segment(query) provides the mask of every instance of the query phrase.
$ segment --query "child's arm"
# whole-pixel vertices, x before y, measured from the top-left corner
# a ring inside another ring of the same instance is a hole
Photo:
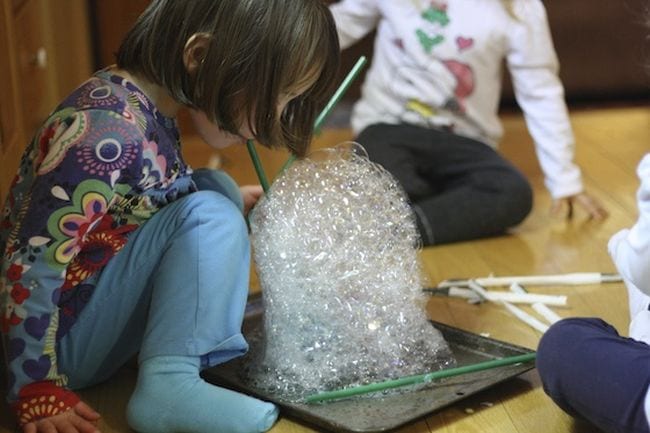
[[[512,28],[509,33],[510,41],[507,63],[512,79],[517,100],[524,113],[529,131],[535,143],[538,159],[545,176],[545,184],[554,200],[554,205],[552,210],[556,212],[566,208],[570,214],[574,204],[580,206],[593,218],[603,218],[608,214],[599,202],[584,191],[579,167],[574,162],[574,137],[564,97],[564,90],[558,75],[559,63],[554,49],[546,15],[542,2],[515,1],[515,12],[517,19],[512,19]]]
[[[381,12],[379,8],[377,0],[343,0],[333,4],[329,7],[335,19],[341,49],[345,49],[361,39],[375,28],[381,18]]]
[[[99,149],[99,144],[109,142],[93,135],[90,128],[95,118],[88,112],[66,112],[55,113],[34,142],[31,154],[24,159],[6,213],[12,216],[6,221],[7,237],[1,277],[4,288],[2,330],[6,336],[8,357],[9,383],[8,398],[16,412],[19,422],[27,430],[32,430],[35,421],[68,411],[73,412],[80,402],[79,397],[65,387],[68,378],[59,372],[56,345],[59,337],[62,315],[59,303],[64,293],[74,290],[75,282],[83,278],[84,268],[80,264],[74,272],[74,261],[82,247],[99,225],[105,223],[108,210],[116,196],[115,192],[121,176],[119,171],[103,170],[95,161],[96,151],[113,151],[107,147]],[[116,122],[115,118],[104,113],[109,122]],[[135,182],[140,179],[136,176],[125,176]],[[96,120],[105,126],[107,119]],[[138,165],[139,161],[131,160],[132,165]],[[42,425],[38,431],[48,431]]]

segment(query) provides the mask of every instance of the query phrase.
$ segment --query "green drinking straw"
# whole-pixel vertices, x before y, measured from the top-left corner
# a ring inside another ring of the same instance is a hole
[[[325,120],[356,78],[367,62],[366,56],[361,56],[347,75],[339,87],[316,119],[314,125],[314,133],[318,135]],[[290,156],[281,169],[280,174],[293,163],[296,159],[294,155],[290,155]]]
[[[325,120],[329,115],[334,107],[340,100],[367,62],[366,56],[361,56],[345,78],[339,87],[315,121],[314,128],[315,133],[318,134]]]
[[[246,144],[248,151],[253,163],[256,172],[264,192],[268,192],[269,184],[265,174],[260,160],[255,148],[253,139],[248,139]]]
[[[306,403],[314,403],[322,401],[347,398],[352,396],[382,391],[403,386],[429,382],[438,379],[452,377],[499,367],[532,361],[536,359],[536,352],[526,354],[503,358],[439,371],[418,375],[404,377],[392,380],[353,387],[310,395],[305,398]]]

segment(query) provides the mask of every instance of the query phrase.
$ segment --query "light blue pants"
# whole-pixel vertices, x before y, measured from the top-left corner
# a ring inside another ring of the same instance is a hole
[[[109,263],[98,278],[95,291],[75,323],[59,343],[58,354],[59,371],[69,377],[68,386],[74,390],[104,381],[139,351],[139,360],[162,355],[199,356],[204,367],[224,362],[246,352],[248,346],[241,333],[241,326],[248,293],[250,253],[247,230],[241,210],[241,198],[234,182],[223,173],[205,170],[195,173],[195,180],[201,191],[193,193],[166,206],[130,236],[126,245]]]

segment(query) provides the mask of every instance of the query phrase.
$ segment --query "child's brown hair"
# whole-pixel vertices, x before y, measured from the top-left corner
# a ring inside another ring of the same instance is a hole
[[[298,156],[304,155],[311,140],[315,118],[333,89],[339,65],[339,47],[335,24],[327,6],[319,0],[153,0],[127,35],[117,54],[117,63],[119,67],[166,88],[179,103],[201,110],[224,130],[237,135],[242,122],[248,121],[257,141],[269,147],[285,146]],[[182,59],[186,43],[194,34],[208,34],[210,41],[203,60],[195,73],[189,74]],[[318,80],[303,94],[290,101],[278,120],[277,106],[280,96],[311,75]]]

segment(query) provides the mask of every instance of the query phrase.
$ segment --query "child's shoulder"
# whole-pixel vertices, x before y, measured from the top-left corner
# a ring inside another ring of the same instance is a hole
[[[68,95],[53,111],[44,125],[45,129],[52,123],[77,123],[85,129],[109,129],[123,133],[127,132],[131,135],[146,135],[147,130],[157,128],[163,116],[159,115],[156,109],[148,98],[136,86],[106,69],[97,72]],[[162,123],[167,127],[174,128],[173,121],[169,120],[170,125]]]
[[[100,70],[73,91],[64,99],[57,109],[57,111],[62,109],[71,108],[79,111],[86,110],[91,110],[112,111],[118,113],[122,113],[125,108],[138,102],[148,107],[148,101],[144,95],[140,96],[141,92],[131,89],[116,76],[112,74],[107,70]]]

